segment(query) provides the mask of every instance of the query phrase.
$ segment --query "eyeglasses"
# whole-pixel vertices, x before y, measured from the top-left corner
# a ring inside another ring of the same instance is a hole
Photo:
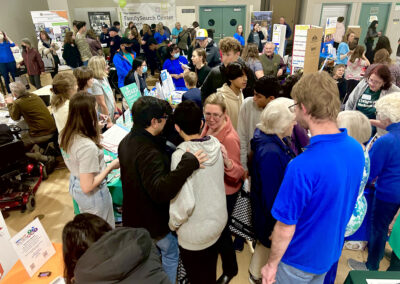
[[[204,113],[204,115],[206,119],[210,119],[212,117],[216,120],[220,119],[223,115],[223,114],[210,113],[206,112],[208,113]]]
[[[373,84],[376,85],[383,85],[383,81],[380,81],[374,80],[370,78],[369,77],[368,82]]]
[[[300,103],[296,103],[288,107],[289,110],[293,112],[295,109],[295,107]]]

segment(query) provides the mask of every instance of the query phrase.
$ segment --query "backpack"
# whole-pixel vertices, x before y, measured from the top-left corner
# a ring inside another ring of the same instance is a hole
[[[6,124],[0,124],[0,145],[2,145],[10,142],[14,140],[14,137],[8,125]]]

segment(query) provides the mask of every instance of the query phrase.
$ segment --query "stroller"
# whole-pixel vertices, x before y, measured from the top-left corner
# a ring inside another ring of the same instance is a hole
[[[35,207],[35,200],[34,196],[40,185],[44,175],[46,175],[46,171],[45,166],[41,163],[36,161],[32,162],[25,154],[25,150],[23,142],[20,140],[15,138],[21,130],[18,126],[14,126],[10,128],[13,140],[0,145],[0,210],[9,209],[19,207],[23,212],[26,210],[33,211]]]

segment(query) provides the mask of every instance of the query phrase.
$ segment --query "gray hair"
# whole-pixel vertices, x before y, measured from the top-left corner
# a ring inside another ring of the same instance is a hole
[[[14,94],[17,98],[27,93],[26,88],[26,86],[20,82],[13,82],[9,84],[10,89],[13,95]]]
[[[389,119],[392,123],[396,123],[400,122],[400,92],[395,92],[382,97],[377,101],[375,105],[377,112],[378,115],[380,119]]]
[[[260,118],[260,123],[257,124],[257,128],[258,128],[263,132],[267,134],[275,134],[279,136],[285,133],[285,132],[292,123],[295,118],[295,114],[288,108],[294,104],[294,102],[292,99],[284,98],[281,97],[274,100],[269,103],[262,112]]]
[[[26,44],[30,46],[31,47],[32,47],[31,40],[30,42],[29,38],[23,38],[21,41]]]
[[[346,128],[349,136],[350,136],[357,140],[361,144],[365,143],[370,139],[372,130],[371,129],[371,125],[368,117],[359,111],[353,110],[347,110],[339,113],[337,119],[338,126],[341,128]]]
[[[269,41],[265,43],[264,47],[266,47],[268,45],[273,45],[275,48],[275,44],[271,41]]]

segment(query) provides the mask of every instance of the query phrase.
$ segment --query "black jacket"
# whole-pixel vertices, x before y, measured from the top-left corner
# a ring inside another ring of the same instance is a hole
[[[264,40],[264,36],[262,32],[260,31],[258,32],[260,41],[259,44],[258,49],[260,53],[263,51],[263,47],[262,40]],[[253,32],[251,31],[248,37],[247,43],[254,43],[254,39]]]
[[[88,284],[94,283],[99,284],[117,283],[126,284],[134,283],[149,284],[157,283],[164,284],[171,284],[162,267],[158,251],[149,234],[145,229],[141,228],[136,229],[130,228],[118,228],[108,232],[88,248],[84,254],[79,259],[74,270],[75,282],[77,284],[83,283]]]
[[[205,80],[201,88],[201,97],[203,105],[207,97],[216,92],[218,88],[222,87],[222,85],[228,81],[227,77],[225,73],[225,67],[222,63],[221,65],[213,68],[208,75]],[[253,72],[250,68],[246,68],[246,73],[248,80],[246,88],[243,91],[244,97],[254,96],[254,86],[256,78]],[[239,56],[238,62],[245,64],[243,60]]]
[[[206,57],[207,65],[211,68],[218,66],[221,62],[221,58],[220,53],[218,47],[216,47],[214,42],[213,40],[209,38],[209,42],[206,48]],[[188,50],[188,54],[187,59],[188,57],[189,65],[190,67],[194,67],[193,64],[191,60],[192,54],[195,49],[200,48],[200,44],[197,44],[194,48],[191,44]]]
[[[65,61],[66,61],[67,65],[73,68],[76,68],[82,65],[82,63],[79,51],[76,45],[71,46],[73,45],[67,43],[67,44],[64,45],[64,48],[62,56]]]
[[[124,226],[133,227],[142,227],[146,229],[150,232],[152,238],[157,239],[163,238],[169,231],[168,223],[169,219],[169,202],[174,198],[188,178],[199,166],[198,161],[193,154],[189,153],[184,154],[175,171],[170,171],[170,158],[166,151],[166,140],[159,136],[154,136],[141,127],[134,126],[129,134],[121,141],[118,151],[120,162],[121,177],[123,192],[123,208],[122,219]]]

